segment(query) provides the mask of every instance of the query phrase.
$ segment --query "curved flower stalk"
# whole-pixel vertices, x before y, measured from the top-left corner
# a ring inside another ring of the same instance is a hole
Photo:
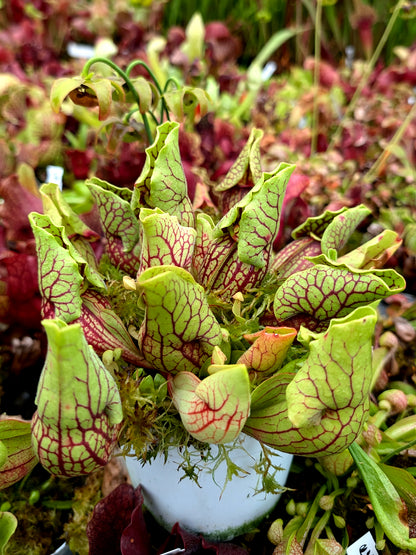
[[[87,343],[79,324],[68,325],[60,319],[42,321],[48,340],[48,349],[44,367],[39,382],[36,400],[37,409],[32,420],[32,434],[33,446],[42,466],[52,474],[59,476],[73,476],[89,473],[106,464],[116,443],[123,417],[119,392],[116,383],[95,352]]]
[[[264,173],[261,180],[245,195],[243,199],[233,206],[214,228],[212,232],[213,239],[206,251],[204,258],[204,265],[199,265],[198,281],[207,289],[216,290],[231,296],[239,291],[243,291],[249,287],[253,287],[262,281],[267,272],[271,255],[273,242],[279,230],[280,212],[288,180],[294,169],[293,165],[281,163],[273,173]]]
[[[190,372],[180,372],[173,378],[169,378],[168,387],[174,403],[179,412],[184,427],[194,438],[202,442],[220,444],[233,441],[240,434],[250,412],[250,389],[248,373],[244,364],[236,364],[234,365],[214,365],[208,368],[209,376],[201,380],[194,374]]]
[[[31,471],[38,462],[37,458],[31,444],[31,422],[23,420],[18,417],[1,416],[0,419],[0,489],[7,488],[20,480]]]
[[[372,373],[371,366],[371,344],[377,317],[376,311],[370,307],[360,307],[346,317],[332,320],[327,331],[318,334],[301,327],[298,338],[310,351],[305,361],[291,363],[263,382],[253,391],[251,401],[251,412],[243,431],[276,449],[303,455],[321,456],[340,452],[347,448],[360,433],[368,412]],[[296,371],[297,363],[301,367]]]
[[[177,373],[181,371],[197,371],[212,353],[214,347],[220,344],[223,338],[221,328],[210,309],[203,289],[186,270],[173,266],[157,266],[146,269],[137,279],[136,288],[142,299],[145,307],[145,317],[139,331],[139,346],[146,360],[156,369],[162,372]]]
[[[105,120],[110,116],[113,108],[113,99],[132,101],[136,106],[123,117],[124,123],[132,120],[137,126],[136,116],[140,114],[149,144],[153,141],[152,129],[149,120],[149,115],[156,124],[162,124],[165,118],[170,119],[169,111],[173,113],[177,119],[182,120],[186,114],[193,122],[197,106],[202,116],[207,112],[209,98],[206,92],[202,89],[194,87],[182,87],[178,90],[168,91],[171,84],[178,86],[173,78],[166,79],[163,88],[155,72],[142,60],[133,60],[124,71],[109,58],[98,56],[89,59],[84,66],[79,77],[66,77],[58,79],[54,82],[51,91],[51,105],[53,110],[58,113],[64,100],[68,97],[76,104],[87,107],[99,107],[99,120]],[[151,78],[150,82],[142,77],[131,77],[132,70],[138,66],[143,67]],[[108,66],[104,70],[104,76],[94,74],[91,70],[92,66],[98,63],[103,67]],[[116,74],[108,76],[108,69]]]

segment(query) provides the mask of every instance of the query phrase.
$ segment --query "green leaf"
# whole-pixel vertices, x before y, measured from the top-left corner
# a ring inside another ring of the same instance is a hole
[[[271,255],[273,242],[279,228],[280,212],[288,180],[294,169],[293,165],[281,163],[272,174],[265,173],[262,178],[239,202],[232,206],[228,213],[219,221],[212,231],[212,242],[205,251],[203,262],[199,258],[198,265],[198,281],[207,289],[213,289],[221,295],[231,296],[239,291],[243,292],[260,284],[267,272]]]
[[[396,547],[416,553],[416,538],[409,538],[409,528],[406,523],[405,518],[405,506],[397,491],[382,469],[357,443],[353,443],[349,448],[351,454],[357,467],[359,473],[366,487],[375,516],[382,527],[386,535]]]
[[[0,441],[0,469],[3,467],[7,460],[8,456],[8,454],[6,446]]]
[[[237,361],[240,364],[245,364],[253,377],[259,377],[263,378],[276,372],[282,365],[287,353],[298,332],[294,328],[278,327],[267,327],[259,331],[251,334],[245,334],[243,338],[252,343],[249,349],[244,352]]]
[[[180,371],[197,371],[206,359],[212,354],[213,348],[221,343],[222,337],[221,329],[210,309],[203,289],[186,270],[173,266],[157,266],[146,269],[137,279],[137,290],[141,296],[145,306],[145,317],[139,333],[139,345],[144,357],[156,369],[162,372],[176,373]]]
[[[191,266],[196,236],[196,230],[193,228],[181,226],[178,221],[177,217],[164,213],[159,209],[150,209],[142,208],[140,212],[140,220],[143,230],[140,273],[141,272],[151,266],[174,265],[190,271]]]
[[[131,81],[138,95],[140,100],[140,104],[139,108],[141,115],[151,110],[152,106],[154,102],[153,99],[155,95],[157,98],[157,90],[154,86],[152,87],[148,80],[141,76],[138,77],[131,80]]]
[[[345,552],[343,546],[334,539],[327,539],[317,538],[315,544],[314,551],[314,555],[344,555]]]
[[[405,501],[409,511],[416,512],[416,480],[405,468],[395,467],[388,465],[379,463],[380,468],[392,483],[402,499]]]
[[[231,236],[236,235],[238,243],[238,257],[240,261],[262,269],[266,263],[265,251],[270,249],[279,229],[280,213],[288,181],[296,166],[282,162],[271,174],[267,173],[263,174],[263,178],[238,203],[234,205],[215,227],[213,235],[217,239],[227,233]]]
[[[47,301],[52,304],[55,310],[55,315],[68,323],[80,316],[82,303],[80,294],[83,281],[78,265],[66,247],[69,242],[62,226],[58,227],[53,224],[48,216],[35,213],[30,213],[29,218],[35,238],[38,259],[39,287],[42,297]],[[65,233],[65,242],[63,238]]]
[[[193,118],[196,109],[199,105],[201,117],[207,113],[210,99],[206,91],[200,88],[184,86],[177,90],[165,92],[163,96],[168,106],[169,111],[172,113],[176,120],[181,121],[187,116]]]
[[[362,413],[368,409],[368,398],[370,391],[372,371],[371,367],[372,339],[377,318],[376,311],[369,307],[361,307],[345,318],[331,321],[328,329],[325,333],[317,334],[303,328],[299,331],[298,340],[309,347],[309,355],[306,361],[287,388],[288,417],[297,428],[305,428],[318,426],[323,418],[328,417],[333,418],[332,411],[338,411],[343,436],[350,432],[357,435],[362,425]],[[353,333],[347,341],[347,333]]]
[[[32,212],[29,218],[35,238],[38,257],[39,281],[39,286],[43,299],[52,305],[55,311],[55,316],[60,318],[67,322],[71,322],[80,316],[81,310],[81,292],[90,284],[101,291],[107,289],[102,278],[75,247],[68,238],[63,226],[58,226],[53,223],[48,215],[39,214]]]
[[[179,124],[175,122],[167,122],[157,127],[157,135],[154,143],[146,149],[146,158],[144,167],[141,174],[135,184],[131,206],[135,212],[139,207],[159,208],[164,212],[177,217],[180,224],[187,227],[194,227],[194,216],[192,206],[188,196],[186,179],[182,165],[178,142],[179,132]]]
[[[0,490],[12,485],[20,480],[33,469],[37,462],[35,454],[31,444],[31,422],[23,420],[18,417],[4,416],[0,417],[0,454],[2,457],[0,467]]]
[[[262,178],[262,172],[260,154],[260,142],[264,134],[263,130],[253,128],[250,133],[248,140],[230,169],[224,178],[219,184],[214,186],[215,192],[222,193],[237,185],[241,185],[251,187],[257,184]]]
[[[328,225],[322,235],[321,245],[322,253],[328,255],[331,249],[338,251],[344,247],[353,232],[357,227],[371,212],[369,208],[363,205],[359,205],[336,215]]]
[[[60,319],[51,319],[42,321],[48,340],[48,349],[43,369],[39,381],[36,399],[37,410],[33,418],[32,425],[33,445],[42,466],[52,474],[59,476],[74,476],[89,473],[106,464],[117,441],[118,434],[123,417],[120,397],[116,382],[92,348],[87,343],[79,323],[68,325]]]
[[[257,55],[251,64],[250,68],[255,67],[262,67],[277,49],[290,39],[294,37],[297,33],[301,32],[301,29],[282,29],[273,34]]]
[[[332,222],[334,218],[341,214],[345,213],[348,209],[347,207],[343,207],[337,211],[331,211],[327,210],[322,213],[318,216],[309,218],[302,224],[293,230],[292,235],[293,239],[297,239],[299,238],[308,236],[320,239],[328,226]]]
[[[5,554],[8,541],[14,533],[17,527],[18,522],[16,517],[12,513],[8,512],[0,512],[0,555]]]
[[[198,213],[196,216],[196,234],[194,252],[192,264],[192,267],[194,275],[199,275],[203,270],[207,254],[208,254],[210,246],[212,242],[212,234],[214,227],[214,223],[212,219],[208,214],[202,213]]]
[[[361,269],[381,268],[386,262],[402,244],[402,240],[395,231],[385,230],[384,231],[357,248],[342,256],[337,259],[337,263],[343,264],[346,266]]]
[[[359,434],[367,415],[371,382],[371,346],[377,315],[375,310],[369,307],[361,307],[343,319],[333,319],[326,333],[316,334],[302,327],[297,338],[310,349],[306,360],[294,361],[270,378],[261,383],[252,393],[251,412],[243,431],[271,446],[284,451],[304,455],[323,456],[343,451]],[[301,366],[295,374],[296,364]]]
[[[106,250],[110,258],[111,263],[115,266],[130,274],[135,274],[139,268],[141,246],[140,241],[140,225],[130,205],[132,194],[131,190],[117,187],[105,181],[95,178],[86,181],[87,186],[91,191],[97,206],[101,222],[107,241]]]
[[[276,292],[273,306],[274,314],[278,321],[283,321],[302,312],[312,316],[318,320],[326,320],[331,318],[344,316],[356,308],[387,297],[401,291],[405,288],[405,279],[394,270],[365,270],[351,269],[340,263],[329,261],[323,254],[313,260],[318,261],[325,261],[326,265],[320,263],[290,276]]]
[[[112,100],[112,84],[109,79],[104,78],[98,79],[87,79],[84,81],[84,85],[92,90],[95,94],[97,98],[99,109],[99,120],[105,120],[109,116],[111,112]]]
[[[168,382],[171,396],[175,405],[179,412],[185,429],[199,441],[210,443],[225,443],[233,441],[240,433],[248,416],[250,409],[250,388],[247,370],[244,364],[236,364],[234,365],[220,365],[215,367],[215,372],[201,381],[198,377],[189,372],[181,372]]]
[[[59,113],[62,104],[65,99],[71,91],[75,90],[80,87],[84,83],[84,79],[80,77],[65,77],[54,80],[51,89],[50,98],[52,109],[57,113]]]
[[[67,235],[76,246],[81,255],[88,261],[88,266],[92,269],[97,270],[97,264],[93,249],[89,243],[97,241],[101,238],[97,233],[87,226],[73,210],[65,199],[57,184],[53,183],[46,183],[41,186],[40,191],[43,207],[43,213],[49,216],[54,225],[64,227]]]

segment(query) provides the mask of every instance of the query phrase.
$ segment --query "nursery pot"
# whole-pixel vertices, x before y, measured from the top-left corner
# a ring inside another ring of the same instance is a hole
[[[181,527],[191,532],[202,535],[208,539],[225,541],[252,530],[272,511],[281,494],[261,492],[261,475],[253,468],[264,456],[260,443],[255,439],[241,433],[239,437],[231,446],[226,445],[231,460],[243,471],[226,483],[227,465],[225,461],[221,462],[215,470],[215,455],[219,452],[216,445],[211,446],[212,457],[204,460],[199,452],[191,453],[190,462],[197,466],[197,483],[192,479],[184,475],[184,470],[180,466],[184,459],[176,447],[169,449],[167,460],[162,454],[145,463],[134,457],[126,457],[126,464],[133,486],[142,485],[144,504],[161,526],[169,530],[178,522]],[[293,455],[273,450],[271,460],[273,465],[282,469],[275,472],[274,477],[279,486],[285,486]]]

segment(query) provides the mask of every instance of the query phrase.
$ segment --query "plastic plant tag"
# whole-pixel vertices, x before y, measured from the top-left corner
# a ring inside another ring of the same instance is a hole
[[[88,44],[81,43],[77,43],[70,40],[67,45],[67,51],[68,55],[72,58],[79,59],[89,59],[93,57],[95,53],[94,47]]]
[[[59,189],[62,190],[64,169],[63,167],[52,165],[48,165],[46,168],[46,182],[54,183],[58,185]]]
[[[356,541],[350,546],[346,549],[346,555],[379,555],[375,545],[375,542],[370,531],[369,531]]]

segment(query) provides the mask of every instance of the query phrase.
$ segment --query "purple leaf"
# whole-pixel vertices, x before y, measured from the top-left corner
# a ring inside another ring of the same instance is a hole
[[[119,555],[122,553],[120,543],[124,531],[130,524],[133,510],[143,502],[142,495],[129,484],[125,483],[120,485],[103,499],[99,501],[95,507],[91,518],[88,523],[86,531],[89,543],[89,555]],[[126,555],[127,551],[122,554]]]
[[[136,347],[119,316],[114,312],[110,303],[106,297],[100,293],[89,288],[81,297],[82,301],[81,314],[79,318],[75,321],[80,323],[88,343],[93,346],[96,353],[101,356],[107,350],[114,350],[118,348],[122,348],[122,358],[134,365],[144,367],[149,367],[149,363],[144,358]]]
[[[313,262],[307,259],[307,257],[316,256],[321,254],[321,243],[312,237],[301,237],[303,238],[296,239],[287,245],[276,254],[273,259],[270,266],[270,271],[278,274],[279,279],[285,279],[294,273],[304,270],[313,266]]]
[[[176,523],[172,529],[169,537],[158,552],[159,555],[164,553],[169,550],[173,550],[176,548],[180,548],[185,549],[182,555],[197,555],[204,552],[220,555],[247,555],[248,551],[242,547],[226,542],[220,543],[212,542],[203,538],[202,536],[193,534],[181,528],[180,524]]]
[[[143,513],[143,495],[140,486],[135,490],[137,501],[137,503],[131,514],[131,519],[129,524],[123,531],[120,543],[121,551],[122,555],[151,555],[150,537],[146,527],[146,525]]]

